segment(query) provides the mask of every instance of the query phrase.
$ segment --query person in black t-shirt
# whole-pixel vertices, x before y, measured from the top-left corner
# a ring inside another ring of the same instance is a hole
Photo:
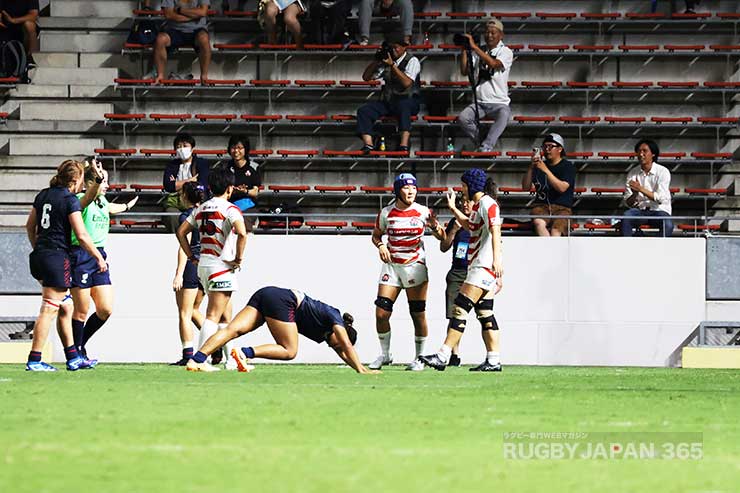
[[[250,143],[247,137],[242,135],[232,135],[228,143],[228,152],[232,159],[221,166],[228,169],[234,173],[235,179],[235,183],[233,192],[229,200],[238,207],[243,212],[255,206],[259,192],[259,188],[262,184],[261,177],[256,164],[249,159]]]
[[[553,133],[545,136],[543,140],[541,149],[535,149],[529,166],[522,180],[522,189],[527,190],[534,186],[536,195],[531,213],[535,216],[568,216],[572,215],[576,170],[574,164],[565,158],[565,143],[563,138],[558,134]],[[570,224],[567,218],[535,218],[532,223],[537,236],[568,236],[570,229]]]
[[[224,330],[220,330],[210,337],[187,364],[187,370],[205,372],[218,371],[217,367],[209,365],[206,361],[207,356],[231,340],[255,330],[266,323],[276,343],[238,349],[234,348],[230,355],[236,360],[238,371],[246,372],[254,369],[247,361],[254,357],[276,360],[293,360],[297,354],[299,333],[317,343],[326,342],[347,364],[357,372],[363,374],[380,373],[376,370],[369,370],[361,362],[354,348],[358,332],[352,326],[354,319],[349,313],[340,314],[339,310],[325,303],[311,298],[300,291],[269,286],[260,289],[252,295],[245,308],[238,313]]]
[[[27,61],[29,68],[35,68],[35,62],[32,55],[38,51],[38,34],[37,21],[39,14],[39,4],[38,0],[0,0],[0,41],[4,41],[17,40],[23,42],[26,51]]]

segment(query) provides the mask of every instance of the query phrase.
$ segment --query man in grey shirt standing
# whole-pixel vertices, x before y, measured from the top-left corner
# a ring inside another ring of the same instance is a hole
[[[203,84],[208,78],[208,70],[211,58],[210,39],[208,29],[207,14],[210,0],[162,0],[162,6],[167,23],[164,32],[160,32],[155,41],[153,58],[157,74],[154,84],[158,84],[165,78],[168,51],[184,46],[192,46],[198,54],[200,65],[200,79]]]

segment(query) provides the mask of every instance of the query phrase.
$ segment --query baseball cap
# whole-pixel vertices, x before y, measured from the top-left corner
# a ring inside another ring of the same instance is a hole
[[[503,33],[504,31],[504,27],[502,21],[498,19],[494,19],[490,21],[487,23],[492,24]]]
[[[543,144],[549,142],[555,143],[557,144],[564,149],[565,149],[565,142],[562,136],[556,133],[552,133],[547,135],[546,135],[544,139],[543,140]]]
[[[385,39],[388,44],[397,44],[403,46],[409,45],[405,41],[404,35],[400,32],[394,31],[395,32],[390,32],[386,34]]]

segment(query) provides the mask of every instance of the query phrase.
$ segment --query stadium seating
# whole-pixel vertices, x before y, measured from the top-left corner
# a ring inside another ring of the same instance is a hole
[[[676,213],[704,213],[704,208],[727,202],[737,146],[738,112],[733,98],[740,86],[736,64],[740,56],[740,15],[709,3],[706,11],[691,15],[650,14],[631,4],[627,10],[595,11],[593,4],[563,7],[548,0],[530,2],[525,9],[509,9],[492,0],[468,4],[441,0],[415,16],[414,33],[428,33],[429,42],[417,36],[411,49],[423,59],[422,91],[426,104],[413,123],[411,154],[396,152],[394,120],[380,121],[376,128],[386,136],[387,149],[363,156],[354,135],[356,107],[378,94],[380,83],[361,81],[361,73],[378,46],[306,44],[304,51],[287,44],[265,45],[253,11],[212,11],[214,59],[209,81],[175,78],[155,86],[149,77],[151,46],[124,43],[128,23],[106,24],[51,6],[51,17],[42,17],[41,52],[33,86],[24,87],[11,79],[0,79],[0,89],[7,97],[0,116],[0,129],[8,134],[7,155],[0,170],[32,165],[38,171],[53,169],[62,156],[96,154],[112,169],[113,196],[140,193],[149,197],[152,212],[161,193],[161,168],[174,154],[170,142],[177,131],[188,131],[197,137],[196,153],[214,163],[226,160],[225,145],[229,133],[246,133],[252,140],[252,157],[261,165],[265,186],[263,210],[286,200],[296,201],[302,213],[337,213],[345,217],[269,228],[351,233],[368,230],[361,217],[388,203],[389,177],[399,171],[413,171],[420,177],[420,198],[438,208],[445,207],[438,190],[458,185],[460,171],[474,164],[492,172],[501,187],[506,213],[525,213],[532,198],[528,191],[517,191],[534,142],[553,130],[567,138],[569,157],[578,165],[578,214],[618,214],[620,194],[626,170],[634,164],[632,145],[642,135],[658,140],[663,150],[661,161],[672,170]],[[507,43],[516,53],[509,83],[513,115],[497,149],[489,153],[477,153],[460,134],[455,118],[470,99],[470,85],[457,69],[460,47],[453,45],[449,33],[478,29],[481,22],[499,17],[507,25]],[[180,75],[198,72],[192,48],[173,52],[171,65]],[[131,17],[159,18],[161,13],[136,9]],[[19,207],[28,205],[30,191],[13,195]],[[151,226],[118,223],[124,228],[150,230]],[[513,233],[527,230],[512,226],[506,230]],[[71,34],[77,25],[85,35]],[[681,33],[687,30],[697,33],[689,38]],[[446,150],[451,137],[455,151]]]

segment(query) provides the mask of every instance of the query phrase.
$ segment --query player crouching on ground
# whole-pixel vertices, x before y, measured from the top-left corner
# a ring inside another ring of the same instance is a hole
[[[211,336],[187,364],[187,371],[211,372],[220,370],[206,362],[208,355],[238,337],[253,331],[266,323],[276,343],[230,350],[231,355],[237,362],[239,371],[248,372],[254,368],[247,361],[255,357],[276,360],[291,360],[295,358],[298,348],[298,335],[301,334],[318,343],[326,342],[345,362],[357,372],[362,374],[379,373],[368,369],[363,366],[354,348],[358,332],[352,326],[354,318],[349,314],[341,315],[338,309],[312,298],[297,290],[279,288],[270,286],[262,288],[253,294],[244,309],[239,312],[226,329]]]
[[[449,191],[447,195],[448,206],[462,227],[471,232],[470,242],[468,250],[468,274],[454,302],[453,318],[449,321],[446,339],[438,353],[419,357],[423,363],[441,371],[445,369],[448,364],[452,350],[459,342],[464,332],[469,311],[474,307],[483,331],[483,337],[487,351],[487,358],[483,363],[470,371],[501,371],[499,348],[498,326],[493,313],[493,296],[503,274],[501,243],[501,218],[499,206],[495,199],[495,184],[482,169],[472,168],[461,175],[463,194],[474,203],[471,214],[467,217],[455,207],[455,194]]]

